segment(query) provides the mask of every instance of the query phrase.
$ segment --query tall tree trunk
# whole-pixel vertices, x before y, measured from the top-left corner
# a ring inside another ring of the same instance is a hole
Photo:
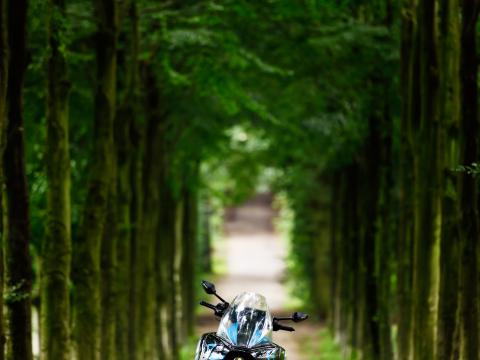
[[[50,0],[49,36],[50,54],[48,68],[47,128],[47,145],[46,150],[48,187],[47,192],[47,218],[46,233],[42,248],[41,287],[41,323],[42,359],[65,360],[70,359],[70,350],[69,287],[71,254],[70,181],[70,169],[68,125],[68,95],[70,86],[67,73],[67,66],[64,53],[60,50],[65,12],[65,0]]]
[[[363,177],[369,180],[364,183],[369,187],[361,190],[361,208],[364,209],[361,218],[361,227],[362,225],[360,256],[361,263],[360,268],[362,272],[362,288],[359,295],[363,298],[363,305],[361,311],[364,317],[363,326],[363,335],[361,339],[361,345],[363,352],[363,356],[368,359],[373,359],[378,358],[380,350],[379,337],[377,283],[375,273],[375,250],[376,246],[375,242],[377,235],[377,222],[379,198],[380,176],[380,130],[379,125],[380,119],[372,116],[369,121],[369,134],[366,141],[367,145],[365,151],[365,161]]]
[[[165,139],[163,139],[161,162],[164,170],[161,184],[161,202],[163,205],[160,211],[160,227],[162,230],[157,240],[157,253],[162,255],[157,263],[157,283],[164,284],[157,287],[157,326],[159,331],[157,341],[162,351],[163,358],[169,360],[174,359],[176,352],[174,348],[174,343],[175,335],[173,330],[175,322],[173,300],[171,295],[174,291],[172,274],[173,268],[173,246],[175,235],[175,200],[173,192],[173,186],[170,179],[168,166],[170,150]],[[163,130],[167,131],[168,127]]]
[[[418,22],[420,46],[420,117],[419,130],[416,137],[415,180],[415,197],[416,201],[415,212],[414,258],[413,293],[413,355],[415,359],[424,360],[435,359],[435,344],[438,291],[438,260],[441,229],[441,163],[439,153],[439,135],[440,125],[436,111],[437,107],[438,79],[435,28],[435,0],[422,0],[419,4]]]
[[[316,196],[308,199],[307,211],[309,212],[311,219],[308,226],[311,233],[309,236],[312,242],[311,246],[313,254],[316,254],[312,265],[313,275],[310,283],[312,298],[315,304],[315,314],[318,319],[323,320],[327,319],[330,295],[330,280],[328,270],[328,258],[326,255],[329,250],[329,231],[327,222],[329,217],[328,211],[329,209],[328,202],[321,196]],[[317,177],[316,185],[318,190],[327,185],[321,174],[317,169],[316,179]]]
[[[107,204],[107,213],[101,243],[101,255],[100,259],[101,275],[101,280],[100,284],[101,288],[101,360],[115,360],[115,345],[116,335],[115,337],[117,308],[116,293],[117,255],[116,251],[117,239],[117,186],[116,163],[114,159],[112,163],[109,176],[109,188]]]
[[[478,358],[479,351],[478,324],[479,309],[477,281],[478,269],[477,248],[479,240],[479,228],[477,196],[478,190],[478,184],[475,178],[469,174],[463,173],[460,179],[459,189],[460,207],[460,222],[461,264],[460,268],[461,296],[461,358],[470,359]],[[480,4],[478,0],[462,0],[461,69],[461,84],[462,104],[460,152],[460,164],[470,165],[478,160],[479,150],[477,140],[479,128],[478,121],[478,91],[477,87],[478,75],[478,61],[476,45],[477,25]]]
[[[458,148],[458,141],[460,114],[460,33],[459,0],[449,0],[440,2],[439,43],[439,118],[442,125],[441,132],[441,147],[446,149],[438,154],[444,164],[443,168],[442,229],[440,256],[440,279],[437,340],[437,358],[447,360],[458,358],[458,345],[456,345],[456,332],[459,285],[459,276],[458,272],[459,256],[458,210],[457,175],[450,170],[458,164],[459,157]]]
[[[199,229],[200,237],[198,249],[199,256],[198,259],[201,272],[210,273],[212,272],[212,244],[211,221],[211,216],[212,212],[210,203],[207,195],[202,195],[200,200],[199,219]]]
[[[163,257],[163,253],[158,247],[158,241],[162,237],[160,231],[160,199],[163,182],[163,169],[164,117],[164,112],[156,77],[152,67],[149,63],[144,69],[144,82],[147,93],[145,107],[147,118],[145,140],[145,152],[143,162],[143,192],[144,196],[142,229],[143,233],[143,243],[140,249],[140,258],[143,259],[142,300],[143,313],[142,326],[144,334],[143,343],[143,349],[144,357],[148,359],[154,358],[160,352],[163,356],[163,349],[156,339],[159,333],[157,318],[160,313],[158,296],[158,292],[173,291],[166,283],[158,281],[158,269],[159,259]],[[162,232],[169,231],[162,228]]]
[[[132,142],[132,162],[130,170],[130,179],[132,194],[132,198],[130,210],[131,224],[132,224],[130,250],[131,248],[130,261],[130,279],[129,304],[128,359],[133,360],[140,359],[139,355],[140,353],[139,349],[141,324],[141,307],[143,297],[141,291],[142,267],[143,261],[141,249],[143,240],[141,228],[141,220],[143,217],[143,193],[142,189],[143,177],[143,161],[144,139],[145,137],[143,124],[136,121],[131,124],[130,130],[130,134]]]
[[[392,140],[391,136],[393,129],[390,112],[388,96],[386,97],[383,114],[380,124],[384,131],[380,136],[380,144],[381,148],[380,153],[381,160],[380,165],[380,188],[378,211],[376,223],[377,225],[375,244],[375,252],[376,262],[375,271],[377,282],[378,314],[377,313],[379,337],[379,358],[387,360],[394,357],[392,345],[391,322],[391,309],[394,302],[392,301],[391,276],[393,272],[393,265],[395,262],[393,244],[393,237],[397,230],[393,226],[391,206],[393,201],[392,190],[394,186],[393,175],[392,152]],[[384,79],[386,95],[390,93],[390,84]]]
[[[4,166],[6,189],[7,217],[7,234],[5,251],[6,267],[6,279],[7,293],[5,297],[8,314],[8,357],[12,360],[32,360],[31,313],[31,297],[32,275],[31,260],[29,251],[30,231],[28,192],[25,163],[23,104],[22,90],[26,66],[27,0],[9,0],[8,5],[8,19],[16,19],[8,22],[8,41],[10,52],[8,87],[7,91],[8,113],[7,140],[4,158]]]
[[[365,328],[363,325],[365,320],[361,310],[365,308],[365,298],[362,293],[365,275],[361,272],[361,243],[359,225],[359,189],[358,182],[359,168],[358,164],[354,163],[346,168],[343,172],[340,198],[341,220],[339,227],[341,229],[339,255],[339,259],[341,262],[339,273],[341,278],[339,291],[341,300],[340,305],[340,340],[345,348],[352,347],[354,352],[358,348],[363,337]]]
[[[122,359],[128,352],[128,333],[130,324],[128,311],[129,305],[129,292],[132,285],[130,280],[131,256],[130,258],[131,248],[131,198],[132,200],[130,177],[131,167],[129,136],[131,121],[130,115],[123,115],[117,114],[115,128],[116,126],[116,143],[118,144],[117,159],[118,172],[117,189],[117,206],[118,216],[117,251],[116,312],[115,326],[116,342],[116,353],[118,359]]]
[[[126,12],[125,21],[128,26],[124,29],[125,55],[124,67],[119,66],[119,70],[124,70],[125,76],[125,91],[115,121],[115,141],[117,152],[117,209],[118,213],[117,254],[117,296],[116,323],[116,352],[118,360],[124,358],[129,352],[129,329],[135,323],[128,312],[130,299],[130,290],[133,286],[130,274],[132,266],[132,238],[133,234],[131,221],[132,191],[131,173],[132,169],[133,150],[131,132],[135,119],[135,115],[137,107],[138,67],[138,23],[136,1],[132,0],[126,3]]]
[[[398,360],[408,360],[412,352],[412,309],[413,261],[414,211],[414,205],[413,186],[415,181],[413,167],[414,160],[413,141],[413,132],[417,122],[419,102],[418,45],[418,32],[416,24],[416,0],[403,0],[402,5],[401,66],[401,76],[402,110],[400,130],[400,157],[399,180],[399,222],[398,245],[398,334],[397,338]]]
[[[116,0],[99,0],[93,2],[98,29],[97,28],[96,40],[97,80],[95,99],[95,109],[93,149],[91,157],[87,196],[78,238],[75,248],[75,255],[73,264],[75,289],[74,296],[74,337],[76,344],[76,358],[96,360],[100,358],[101,320],[100,259],[101,241],[106,220],[108,199],[110,187],[110,175],[114,160],[113,137],[113,122],[115,111],[116,68],[116,39],[117,27]]]
[[[174,239],[173,250],[173,267],[172,271],[173,287],[173,312],[174,318],[173,349],[175,349],[186,340],[185,330],[183,326],[184,322],[183,319],[185,315],[183,311],[182,296],[183,292],[182,289],[184,285],[181,279],[184,254],[185,250],[184,245],[184,234],[183,229],[185,220],[184,216],[185,212],[184,210],[186,205],[183,199],[179,194],[176,200],[174,209],[175,213]],[[177,355],[173,357],[177,360]]]
[[[8,74],[8,66],[9,56],[8,47],[6,6],[7,0],[0,0],[0,360],[5,360],[5,347],[6,339],[5,334],[4,311],[4,285],[5,279],[4,252],[5,232],[3,220],[4,216],[4,207],[3,203],[4,185],[3,157],[5,146],[5,133],[7,121],[6,118],[6,105]]]
[[[339,243],[339,228],[338,224],[340,192],[339,189],[341,176],[338,170],[334,172],[334,173],[331,179],[331,183],[332,193],[330,201],[329,218],[330,250],[329,248],[330,264],[330,304],[329,323],[330,331],[334,334],[336,333],[338,328],[339,308],[339,303],[340,301],[338,293],[339,283],[339,263],[341,260],[338,253]]]
[[[195,310],[195,301],[196,257],[196,247],[197,243],[196,239],[197,233],[198,210],[197,193],[196,189],[186,187],[183,194],[184,202],[183,244],[184,250],[182,262],[182,297],[183,317],[185,333],[187,337],[193,335],[193,331]],[[197,171],[193,170],[189,179],[191,185],[197,177]]]

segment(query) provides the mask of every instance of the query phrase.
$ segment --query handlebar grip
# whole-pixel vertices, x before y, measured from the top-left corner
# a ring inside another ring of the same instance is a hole
[[[201,302],[200,300],[200,305],[204,306],[211,309],[215,311],[216,309],[217,308],[213,305],[206,302],[202,300]]]
[[[273,324],[273,331],[275,331],[282,330],[292,332],[296,330],[292,327],[283,325],[277,322]]]

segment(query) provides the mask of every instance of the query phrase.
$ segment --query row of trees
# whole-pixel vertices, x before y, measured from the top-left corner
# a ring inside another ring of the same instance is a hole
[[[7,317],[0,319],[0,358],[6,353],[10,359],[32,359],[31,309],[40,314],[41,356],[46,359],[99,359],[174,358],[193,324],[193,281],[199,268],[209,268],[208,216],[212,195],[226,203],[239,201],[250,194],[265,167],[263,180],[286,195],[293,214],[291,265],[297,291],[319,316],[327,319],[348,354],[369,359],[478,358],[478,183],[474,175],[478,172],[476,46],[478,3],[472,0],[332,1],[189,1],[37,0],[23,1],[1,0],[0,98],[3,199],[1,282]]]
[[[473,174],[458,166],[474,164],[478,156],[477,130],[478,126],[477,99],[476,30],[478,3],[451,1],[438,3],[431,1],[410,1],[402,4],[402,43],[401,56],[402,112],[398,135],[381,131],[378,125],[370,125],[365,155],[338,174],[342,186],[337,195],[340,200],[332,215],[339,219],[338,230],[333,230],[337,263],[334,269],[336,276],[335,327],[354,346],[362,348],[367,357],[392,358],[391,325],[395,322],[397,330],[397,346],[399,358],[437,359],[465,358],[474,359],[479,357],[478,341],[478,235],[477,182]],[[398,143],[397,162],[392,166],[392,145]],[[365,180],[369,184],[363,190],[360,182],[352,183],[352,177]],[[353,198],[344,191],[357,189]],[[385,119],[378,119],[388,125],[388,113],[384,112]]]
[[[1,0],[0,131],[2,168],[2,241],[0,261],[0,310],[0,358],[28,360],[34,357],[33,345],[40,338],[39,356],[44,359],[176,359],[194,324],[195,285],[199,272],[210,269],[210,215],[218,203],[234,203],[248,196],[254,188],[259,171],[266,158],[255,159],[259,146],[238,139],[239,124],[267,129],[284,125],[267,110],[267,97],[262,99],[260,79],[285,79],[288,72],[261,59],[268,51],[261,42],[252,41],[255,33],[278,26],[280,18],[266,16],[266,5],[251,1],[230,1],[220,4],[213,1],[69,0]],[[287,1],[276,10],[278,15],[290,12]],[[32,318],[40,318],[40,330],[32,330]],[[279,33],[271,34],[271,39],[280,39]]]
[[[154,23],[150,17],[142,22],[138,9],[161,11],[164,5],[145,2],[103,0],[90,2],[57,0],[45,1],[1,1],[0,79],[0,148],[2,152],[3,219],[0,264],[0,309],[6,308],[6,319],[0,316],[0,359],[33,359],[32,337],[40,337],[42,359],[176,359],[180,345],[192,331],[197,240],[199,167],[197,156],[188,149],[177,150],[185,135],[190,122],[176,120],[161,84],[156,48],[141,59],[140,35]],[[40,334],[32,334],[32,308],[40,315]]]
[[[288,138],[281,134],[275,135],[290,148],[300,147],[303,158],[287,153],[278,161],[289,176],[280,183],[287,192],[295,216],[292,230],[293,268],[303,292],[308,294],[318,315],[329,319],[330,326],[349,357],[369,359],[479,359],[479,287],[478,171],[478,100],[477,47],[479,3],[475,1],[449,0],[445,1],[406,0],[377,3],[356,2],[330,7],[330,16],[304,16],[301,20],[314,26],[323,37],[310,33],[305,49],[329,57],[328,60],[314,60],[315,65],[324,64],[325,70],[319,70],[322,87],[318,91],[320,115],[303,123],[313,129],[309,137]],[[321,17],[325,23],[322,27],[315,24]],[[308,153],[315,161],[304,159]]]

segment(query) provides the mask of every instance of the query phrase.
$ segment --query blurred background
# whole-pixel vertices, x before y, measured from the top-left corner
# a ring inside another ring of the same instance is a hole
[[[218,321],[198,301],[215,300],[202,292],[201,279],[213,281],[228,302],[243,290],[265,294],[273,314],[284,316],[298,310],[311,315],[291,333],[274,333],[274,340],[287,349],[287,357],[294,360],[377,359],[479,359],[480,315],[478,140],[478,0],[184,0],[0,0],[0,219],[0,360],[111,360],[192,359],[200,334],[217,329]]]

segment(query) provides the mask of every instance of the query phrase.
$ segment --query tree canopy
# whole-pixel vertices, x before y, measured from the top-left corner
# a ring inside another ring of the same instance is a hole
[[[0,359],[32,360],[32,312],[40,318],[40,359],[179,359],[181,347],[192,333],[194,324],[195,288],[199,274],[210,271],[212,219],[228,207],[242,202],[261,188],[273,192],[290,213],[289,279],[295,293],[319,320],[326,321],[347,357],[369,359],[479,359],[479,346],[479,173],[477,48],[479,0],[341,0],[223,0],[173,1],[127,0],[0,0],[0,179],[1,183],[0,312]]]

